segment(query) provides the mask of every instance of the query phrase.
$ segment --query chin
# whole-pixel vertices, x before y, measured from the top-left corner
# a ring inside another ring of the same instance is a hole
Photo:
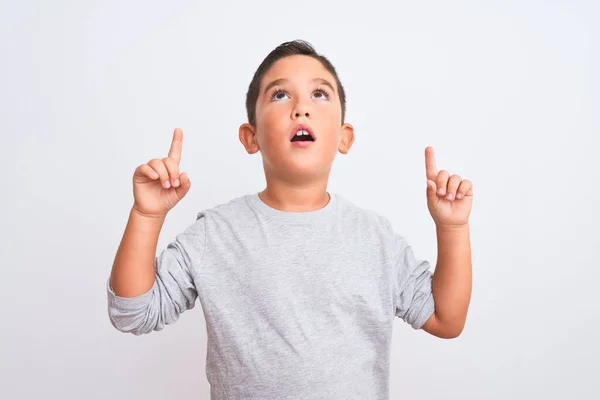
[[[285,169],[290,175],[295,176],[309,177],[314,176],[321,176],[324,174],[328,174],[331,166],[331,162],[323,162],[313,163],[299,162],[289,163],[289,162],[281,169]]]
[[[290,160],[289,158],[285,160],[279,160],[279,162],[274,162],[264,163],[265,172],[275,174],[279,176],[300,177],[308,177],[322,174],[323,172],[327,170],[327,166],[320,163],[309,163],[305,160],[300,159],[296,160]]]

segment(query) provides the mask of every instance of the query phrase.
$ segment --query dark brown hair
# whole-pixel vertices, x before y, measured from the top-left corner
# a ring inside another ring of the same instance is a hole
[[[285,57],[295,55],[304,55],[309,56],[317,60],[334,76],[338,90],[340,102],[342,110],[342,125],[344,122],[346,107],[346,101],[345,92],[334,67],[326,57],[317,53],[310,43],[302,40],[296,40],[282,43],[269,53],[259,66],[254,75],[248,89],[246,96],[246,107],[248,122],[255,127],[256,123],[256,104],[259,96],[260,84],[263,77],[275,62]]]

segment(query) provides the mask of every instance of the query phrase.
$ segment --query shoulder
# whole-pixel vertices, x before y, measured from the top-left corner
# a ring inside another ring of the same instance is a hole
[[[389,218],[374,210],[363,206],[360,206],[340,195],[336,195],[339,206],[340,214],[345,222],[353,225],[355,229],[359,229],[366,234],[373,235],[378,237],[391,244],[404,239],[394,229]]]
[[[218,224],[238,222],[247,219],[251,213],[251,209],[248,204],[248,199],[249,195],[241,195],[226,202],[220,203],[211,207],[204,209],[196,213],[196,224],[201,225]]]

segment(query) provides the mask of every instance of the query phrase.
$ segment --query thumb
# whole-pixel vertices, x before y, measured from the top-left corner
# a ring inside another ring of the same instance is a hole
[[[438,201],[437,190],[437,186],[435,182],[431,180],[427,180],[427,201],[429,206],[434,206]]]
[[[191,182],[187,173],[188,172],[185,172],[180,175],[180,186],[175,188],[176,189],[176,193],[178,198],[181,199],[187,194],[191,186]]]

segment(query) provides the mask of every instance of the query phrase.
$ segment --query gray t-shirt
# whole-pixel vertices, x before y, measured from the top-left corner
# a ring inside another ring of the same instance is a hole
[[[117,297],[107,283],[109,316],[112,323],[118,330],[138,335],[161,329],[177,321],[179,314],[194,307],[197,297],[201,303],[207,327],[207,355],[206,374],[211,387],[211,400],[358,399],[388,399],[390,352],[394,316],[401,318],[418,330],[434,312],[430,263],[415,259],[412,249],[404,238],[394,232],[388,220],[372,211],[359,208],[341,196],[330,192],[330,201],[325,207],[315,211],[298,213],[280,211],[268,206],[255,194],[246,195],[199,213],[195,222],[177,236],[155,259],[156,277],[154,286],[146,293],[134,298]]]

